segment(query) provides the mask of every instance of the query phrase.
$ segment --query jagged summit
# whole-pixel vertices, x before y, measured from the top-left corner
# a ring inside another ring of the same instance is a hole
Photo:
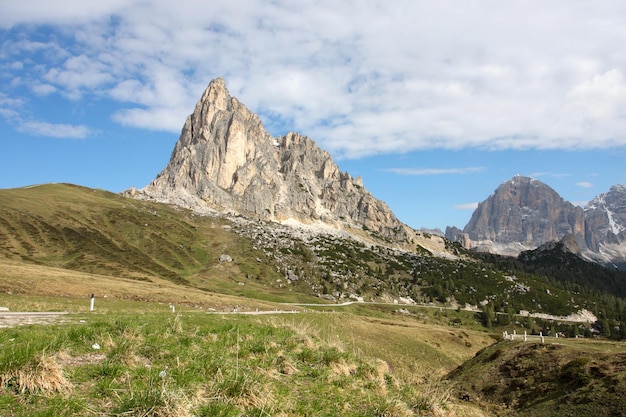
[[[572,234],[566,234],[559,242],[553,241],[548,242],[540,246],[537,249],[533,250],[538,252],[542,251],[558,251],[562,253],[570,253],[575,255],[580,256],[581,252],[580,248],[576,240]]]
[[[584,215],[583,210],[562,199],[557,192],[544,183],[534,178],[517,175],[499,186],[492,195],[478,205],[469,222],[462,231],[451,228],[446,235],[449,239],[462,242],[465,247],[511,255],[516,255],[521,251],[535,248],[547,242],[561,240],[566,234],[571,234],[580,246],[584,246]]]
[[[584,210],[562,199],[556,191],[537,179],[517,175],[503,183],[484,201],[479,204],[468,223],[463,230],[453,227],[447,227],[445,237],[458,242],[466,248],[506,255],[516,256],[522,252],[542,247],[551,249],[556,245],[565,243],[570,252],[581,254],[588,259],[626,269],[626,187],[620,184],[612,186],[608,192],[599,195],[589,202]]]
[[[586,242],[589,249],[598,254],[597,258],[619,265],[623,267],[626,265],[626,187],[620,184],[611,187],[609,191],[601,194],[597,196],[587,204],[584,210],[586,219]]]
[[[341,229],[366,231],[395,242],[409,242],[416,232],[398,220],[385,203],[373,197],[363,186],[361,178],[353,178],[349,173],[340,171],[328,152],[321,149],[308,137],[293,132],[276,138],[267,132],[258,116],[229,94],[224,80],[218,77],[211,82],[196,105],[192,114],[187,117],[168,164],[148,186],[135,192],[135,196],[179,205],[198,211],[212,210],[240,213],[253,218],[282,222],[306,224],[321,224]]]
[[[546,242],[559,240],[567,234],[572,234],[578,242],[584,242],[584,217],[582,209],[562,199],[557,192],[541,181],[526,176],[515,176],[510,180],[502,183],[491,197],[480,204],[464,230],[473,241],[488,240],[499,243],[518,242],[529,248],[536,247]]]

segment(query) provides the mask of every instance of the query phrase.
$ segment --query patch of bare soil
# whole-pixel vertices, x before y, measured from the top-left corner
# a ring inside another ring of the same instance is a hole
[[[39,324],[43,325],[48,324],[55,324],[67,322],[67,312],[0,312],[0,328],[7,328],[33,324]]]

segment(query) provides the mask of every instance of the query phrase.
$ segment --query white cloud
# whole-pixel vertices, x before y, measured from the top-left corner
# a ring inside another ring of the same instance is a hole
[[[385,169],[385,171],[392,172],[401,175],[421,176],[428,175],[437,175],[460,174],[465,174],[476,173],[484,171],[485,167],[468,167],[464,168],[393,168]]]
[[[48,84],[35,84],[31,86],[32,91],[37,95],[43,96],[51,94],[57,91],[57,89],[55,86]]]
[[[579,117],[589,123],[600,123],[610,121],[617,117],[621,117],[626,111],[626,84],[622,72],[618,69],[614,68],[601,74],[595,74],[592,78],[581,83],[573,87],[568,94],[568,98],[572,107],[572,111],[578,113]]]
[[[186,116],[186,114],[180,113],[180,109],[160,108],[153,108],[148,110],[139,108],[128,109],[119,111],[112,116],[114,120],[124,125],[151,130],[172,131],[180,132]],[[175,110],[179,111],[178,115]]]
[[[10,97],[0,92],[0,115],[8,119],[15,119],[19,117],[19,113],[25,102],[22,99]]]
[[[619,47],[626,42],[626,20],[621,2],[572,0],[495,2],[480,0],[467,5],[455,1],[339,2],[327,0],[294,3],[285,1],[257,2],[216,0],[209,6],[200,0],[154,1],[115,0],[96,2],[26,0],[0,3],[0,26],[15,32],[15,40],[0,51],[0,59],[23,62],[23,69],[12,69],[26,83],[44,79],[38,94],[54,89],[75,101],[89,95],[112,98],[124,104],[113,112],[113,119],[126,125],[177,132],[211,78],[224,76],[232,94],[263,117],[263,122],[277,134],[296,129],[339,156],[350,157],[425,149],[584,149],[626,146],[626,56]],[[50,24],[54,33],[44,42],[24,24]]]
[[[107,65],[99,61],[93,59],[85,55],[69,57],[61,68],[52,68],[45,74],[44,78],[51,86],[56,85],[62,88],[70,98],[75,99],[80,98],[84,90],[94,90],[106,85],[114,80],[114,76],[109,71]]]
[[[591,188],[593,187],[593,183],[586,181],[581,181],[583,182],[578,182],[577,181],[576,186],[583,188]]]
[[[479,203],[477,202],[471,202],[473,203],[469,203],[459,204],[454,206],[454,209],[459,210],[475,210],[478,206]]]
[[[14,25],[24,23],[64,23],[81,21],[87,19],[91,19],[95,16],[104,16],[116,11],[126,4],[133,3],[133,1],[125,0],[109,0],[101,2],[90,2],[70,0],[57,0],[53,1],[37,0],[21,0],[19,1],[9,1],[0,3],[0,28],[8,28]]]
[[[90,135],[91,131],[87,126],[81,125],[59,124],[36,121],[25,121],[20,124],[19,130],[34,135],[58,138],[79,139],[83,139]]]

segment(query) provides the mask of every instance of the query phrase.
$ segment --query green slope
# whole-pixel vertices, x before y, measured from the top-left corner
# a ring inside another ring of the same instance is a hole
[[[236,287],[236,281],[253,268],[259,276],[269,281],[275,280],[277,275],[271,263],[258,264],[254,259],[265,255],[253,250],[247,241],[224,229],[225,220],[194,215],[190,212],[163,205],[126,198],[113,193],[65,184],[49,184],[18,189],[0,190],[0,258],[96,274],[150,281],[155,278],[166,279],[175,283],[209,289],[218,287],[227,292]],[[226,266],[220,265],[219,258],[222,253],[229,253],[236,261]]]
[[[475,357],[450,374],[449,378],[457,387],[458,395],[481,407],[499,411],[499,415],[532,416],[626,416],[626,348],[620,343],[582,341],[582,339],[561,339],[560,343],[500,342],[481,351]]]
[[[464,252],[460,247],[454,249],[460,256],[454,259],[440,258],[425,250],[418,253],[409,253],[329,235],[296,237],[277,224],[253,222],[233,222],[223,217],[200,216],[176,207],[127,198],[113,193],[65,184],[48,184],[18,189],[0,190],[0,260],[150,282],[164,279],[184,287],[271,301],[299,301],[314,300],[321,294],[330,300],[362,299],[392,302],[404,296],[423,303],[471,305],[486,304],[481,319],[487,326],[506,326],[516,324],[515,314],[522,310],[560,315],[568,315],[584,308],[593,311],[602,321],[604,336],[620,339],[626,337],[620,326],[626,317],[626,304],[624,300],[626,273],[607,270],[597,265],[549,254],[533,262]],[[547,323],[517,323],[528,330],[543,330]],[[574,333],[583,330],[570,326],[557,331]],[[229,254],[234,262],[219,262],[221,254]]]

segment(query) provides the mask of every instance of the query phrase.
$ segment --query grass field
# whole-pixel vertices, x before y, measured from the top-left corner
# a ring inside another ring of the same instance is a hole
[[[479,324],[473,312],[405,306],[362,304],[343,306],[296,307],[226,295],[168,289],[166,280],[163,289],[151,289],[149,283],[132,280],[110,283],[103,277],[52,269],[4,263],[4,280],[24,282],[23,287],[33,294],[1,292],[0,304],[14,311],[69,311],[60,324],[32,325],[0,329],[0,415],[35,416],[413,416],[582,415],[593,415],[595,404],[621,404],[617,399],[626,393],[626,351],[623,343],[581,339],[554,339],[542,346],[535,343],[499,342]],[[106,298],[96,298],[96,311],[89,311],[89,299],[79,284],[93,278],[98,292],[119,291]],[[254,315],[231,314],[234,307],[247,312],[298,309],[296,314]],[[79,294],[53,295],[55,278]],[[44,275],[28,284],[32,271]],[[132,291],[141,296],[136,299],[120,295]],[[170,312],[169,303],[176,304],[176,313]],[[611,416],[615,408],[604,408]],[[467,394],[472,401],[459,400]]]
[[[222,315],[185,307],[177,313],[159,311],[159,303],[117,301],[103,312],[75,312],[63,324],[0,329],[0,408],[6,416],[76,416],[80,415],[157,416],[373,416],[411,416],[436,412],[445,415],[456,408],[470,410],[466,404],[455,405],[451,387],[443,383],[442,376],[473,356],[477,350],[492,343],[492,339],[483,332],[451,330],[434,323],[425,325],[423,318],[388,315],[384,318],[336,312],[307,312],[285,315]],[[24,306],[54,307],[59,303],[51,298],[13,296],[23,298]],[[469,415],[483,415],[477,408]],[[67,299],[79,304],[83,300]]]

